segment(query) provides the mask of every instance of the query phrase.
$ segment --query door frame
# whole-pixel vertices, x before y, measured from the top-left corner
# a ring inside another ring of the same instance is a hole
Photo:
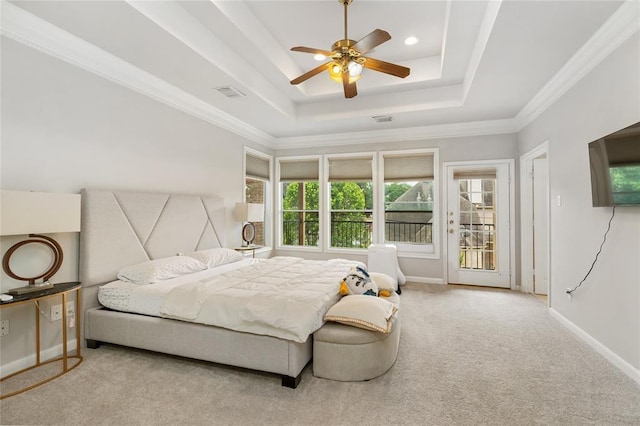
[[[533,168],[533,160],[546,154],[548,165],[550,160],[548,149],[549,141],[547,140],[535,148],[520,156],[520,212],[521,274],[521,291],[528,293],[534,293],[534,283],[533,278],[534,262],[533,243],[534,239],[533,230],[533,182],[531,173]],[[549,272],[548,281],[547,306],[551,306],[551,295],[552,281],[550,272],[551,266],[550,246],[549,242],[551,225],[550,220],[550,200],[549,169],[547,166],[547,195],[548,199],[547,210],[548,225],[546,230],[547,234],[547,263]]]
[[[447,220],[449,184],[448,173],[450,167],[469,166],[483,166],[500,165],[507,164],[509,172],[509,221],[508,229],[509,235],[509,286],[512,290],[516,290],[516,279],[517,273],[516,269],[515,242],[515,184],[514,180],[515,174],[515,159],[498,159],[496,160],[460,161],[444,162],[441,172],[441,178],[443,183],[443,187],[441,209],[441,217],[443,220],[441,227],[442,254],[443,260],[442,266],[443,270],[443,280],[444,284],[449,284],[448,267],[448,253],[449,249],[448,244],[446,220]]]

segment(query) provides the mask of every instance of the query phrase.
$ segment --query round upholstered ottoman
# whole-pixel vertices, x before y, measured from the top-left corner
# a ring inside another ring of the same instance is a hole
[[[391,368],[397,358],[400,338],[400,316],[398,310],[392,318],[390,326],[391,330],[388,334],[334,322],[328,322],[313,334],[313,376],[340,381],[359,381],[370,380],[383,374]]]

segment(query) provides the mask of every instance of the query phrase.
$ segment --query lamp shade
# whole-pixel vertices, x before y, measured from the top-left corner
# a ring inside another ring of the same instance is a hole
[[[81,197],[79,194],[32,192],[24,191],[2,190],[0,194],[0,236],[45,233],[80,232]]]
[[[235,217],[237,221],[244,222],[264,222],[264,204],[252,203],[236,203],[235,212]]]

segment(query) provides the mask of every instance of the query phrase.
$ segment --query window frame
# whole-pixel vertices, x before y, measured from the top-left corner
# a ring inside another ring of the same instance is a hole
[[[246,202],[247,177],[254,180],[260,180],[264,182],[263,202],[264,204],[264,220],[263,224],[264,240],[264,245],[267,249],[273,246],[273,213],[272,199],[273,189],[273,156],[246,146],[243,148],[243,169],[242,194],[242,202]],[[247,159],[248,155],[260,158],[268,162],[268,168],[269,178],[265,179],[260,177],[251,176],[247,176]]]
[[[325,189],[323,184],[324,178],[323,155],[305,155],[303,156],[288,156],[278,157],[275,159],[276,175],[276,191],[275,189],[277,203],[276,210],[276,217],[275,226],[277,238],[277,250],[292,250],[312,252],[322,252],[324,245],[323,231],[324,227],[324,223],[325,199],[324,195]],[[318,246],[283,245],[283,218],[284,212],[282,203],[283,199],[281,175],[281,162],[291,162],[296,160],[301,161],[318,160],[318,219],[319,223],[318,238]]]
[[[424,148],[422,149],[396,150],[378,151],[378,171],[376,183],[374,186],[374,192],[377,188],[379,195],[376,207],[379,213],[377,216],[376,226],[377,232],[374,228],[375,240],[380,244],[387,244],[385,240],[385,193],[384,158],[392,156],[408,156],[416,154],[429,154],[433,159],[433,183],[432,188],[433,192],[432,231],[432,242],[429,244],[412,244],[390,241],[388,244],[392,244],[397,247],[399,256],[413,258],[425,258],[440,259],[440,213],[442,204],[440,194],[440,184],[439,148]]]
[[[378,214],[377,209],[377,204],[379,197],[379,190],[376,184],[378,171],[376,152],[369,151],[367,152],[356,152],[340,154],[328,154],[324,155],[324,180],[322,185],[325,189],[324,199],[326,207],[323,212],[325,228],[323,233],[324,237],[324,242],[323,249],[325,253],[357,254],[361,255],[368,249],[364,248],[355,248],[331,247],[331,196],[329,167],[331,159],[360,158],[370,158],[372,163],[372,176],[371,181],[373,189],[373,196],[371,214],[372,212],[372,224],[374,228],[372,232],[372,244],[376,244],[376,229],[377,225],[376,218]]]
[[[433,213],[432,240],[431,244],[404,244],[400,242],[390,242],[398,247],[398,256],[407,258],[440,259],[441,229],[440,218],[446,214],[442,209],[441,190],[442,180],[440,175],[439,148],[427,148],[399,150],[369,151],[315,155],[283,156],[276,157],[274,162],[275,168],[274,208],[277,212],[273,223],[276,234],[277,249],[285,251],[292,250],[331,254],[343,254],[362,255],[367,249],[353,248],[331,247],[331,198],[329,172],[330,159],[371,157],[372,167],[373,205],[372,207],[373,222],[372,244],[385,244],[384,228],[385,224],[385,207],[384,157],[418,154],[429,154],[433,159]],[[282,245],[282,186],[280,180],[280,162],[296,160],[305,160],[318,159],[320,166],[318,177],[319,185],[319,246],[298,246]]]

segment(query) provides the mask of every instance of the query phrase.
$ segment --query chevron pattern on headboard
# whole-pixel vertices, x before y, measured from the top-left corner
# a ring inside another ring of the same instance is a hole
[[[100,285],[115,280],[117,272],[123,267],[150,260],[175,255],[179,253],[211,248],[224,247],[224,203],[221,198],[179,194],[153,193],[83,189],[81,193],[82,197],[82,212],[80,244],[80,279],[84,288]]]

